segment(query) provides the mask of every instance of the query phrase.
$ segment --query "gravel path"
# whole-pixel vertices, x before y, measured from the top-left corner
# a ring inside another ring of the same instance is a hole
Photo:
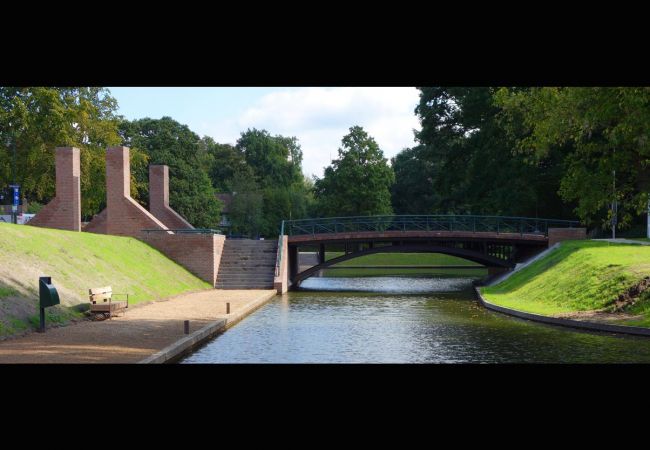
[[[190,320],[190,334],[218,318],[226,318],[226,303],[229,302],[231,314],[244,309],[249,309],[251,304],[262,297],[269,294],[270,290],[210,290],[176,296],[171,298],[129,308],[126,313],[106,321],[82,321],[73,325],[56,328],[48,328],[45,333],[32,333],[27,336],[0,341],[0,364],[5,363],[135,363],[186,336],[183,329],[184,320]]]

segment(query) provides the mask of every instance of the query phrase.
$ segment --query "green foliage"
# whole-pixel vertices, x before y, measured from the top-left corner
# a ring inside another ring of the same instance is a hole
[[[315,181],[315,197],[320,216],[350,216],[392,214],[390,188],[395,179],[393,171],[388,164],[375,140],[370,136],[359,126],[350,127],[350,133],[342,139],[343,147],[338,150],[339,158],[335,160],[325,170],[324,177]]]
[[[62,88],[42,87],[28,88],[0,87],[0,187],[13,182],[13,146],[16,150],[16,182],[21,185],[23,195],[29,202],[48,203],[55,195],[55,171],[54,156],[56,147],[73,146],[81,149],[81,178],[82,216],[88,217],[100,211],[105,202],[104,168],[106,147],[119,144],[120,140],[117,130],[118,118],[115,114],[117,103],[106,89],[98,87],[82,87]]]
[[[222,204],[215,196],[215,190],[208,173],[209,167],[206,163],[211,159],[210,153],[197,135],[187,127],[168,117],[160,119],[141,119],[130,122],[124,120],[120,125],[120,133],[124,145],[137,149],[146,154],[149,164],[164,164],[169,166],[169,174],[170,206],[183,216],[193,225],[200,228],[216,228],[219,222]],[[135,164],[132,156],[132,174],[138,187],[136,197],[144,206],[148,205],[148,166],[142,162]]]
[[[0,282],[0,299],[11,296],[17,295],[19,293],[15,289],[9,286],[4,285]]]
[[[213,183],[221,183],[220,188],[234,187],[235,181],[247,178],[255,181],[255,187],[246,189],[250,194],[239,196],[236,207],[236,216],[237,228],[255,235],[259,234],[268,237],[275,237],[279,232],[281,221],[285,219],[306,217],[312,201],[311,187],[301,172],[302,151],[296,137],[272,136],[265,130],[250,129],[242,133],[234,149],[223,147],[214,150],[215,160],[213,176],[223,176],[224,182],[213,179]],[[255,226],[251,223],[243,223],[247,217],[256,219]],[[225,169],[219,166],[231,162],[233,169]],[[253,203],[246,207],[242,203],[247,199]],[[260,192],[261,194],[261,215],[256,212],[260,206]],[[257,232],[252,232],[252,228],[257,228]],[[257,216],[262,217],[258,223]]]
[[[42,204],[34,201],[34,202],[29,203],[27,208],[25,212],[29,214],[36,214],[45,206]]]
[[[516,143],[499,121],[500,108],[494,104],[495,88],[422,87],[417,112],[423,128],[415,134],[421,145],[404,151],[392,159],[397,179],[392,191],[395,210],[400,213],[444,213],[535,216],[560,218],[571,216],[569,209],[564,206],[557,195],[561,174],[561,161],[553,155],[534,162],[516,151]]]
[[[246,163],[245,155],[237,148],[229,144],[221,144],[217,143],[211,138],[206,136],[201,139],[200,146],[203,148],[206,155],[206,167],[209,167],[209,176],[215,189],[219,192],[231,193],[234,190],[232,184],[236,174],[253,179],[254,175],[252,168]]]
[[[616,174],[616,199],[619,204],[619,229],[627,228],[646,211],[650,186],[650,88],[618,87],[556,87],[552,88],[512,89],[501,88],[496,97],[497,102],[504,110],[504,116],[511,132],[516,138],[520,152],[533,160],[538,161],[557,151],[562,152],[566,168],[561,176],[560,194],[565,201],[576,203],[575,213],[588,224],[600,224],[607,228],[613,197],[613,170]]]
[[[271,187],[287,187],[301,180],[302,151],[296,137],[271,136],[266,130],[249,129],[242,133],[236,144],[237,149],[243,154],[247,163],[253,170],[258,182],[263,189]]]
[[[434,164],[424,154],[425,146],[418,146],[413,148],[403,150],[390,160],[395,174],[395,182],[391,188],[392,205],[396,214],[419,214],[434,211],[441,200],[434,189]]]
[[[242,234],[252,238],[259,236],[263,223],[263,195],[254,179],[242,172],[238,172],[230,182],[233,195],[229,215],[232,227],[231,231],[236,234]]]

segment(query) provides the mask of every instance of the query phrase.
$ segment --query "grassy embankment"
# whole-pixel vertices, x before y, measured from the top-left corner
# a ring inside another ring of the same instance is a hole
[[[585,311],[597,311],[610,312],[615,309],[618,297],[650,275],[650,246],[589,241],[566,241],[555,251],[494,286],[481,288],[481,292],[487,300],[495,304],[523,311],[552,316]],[[639,315],[637,319],[621,322],[628,325],[650,326],[650,290],[646,290],[624,308],[623,312]]]
[[[339,263],[335,266],[356,267],[352,269],[343,269],[325,270],[324,275],[330,277],[349,277],[393,275],[426,276],[454,276],[481,277],[487,275],[487,269],[473,262],[452,256],[441,254],[417,253],[380,253],[363,256]],[[416,265],[426,266],[447,265],[463,265],[476,268],[468,269],[444,269],[414,268],[396,269],[372,268],[358,268],[358,266],[413,266]],[[326,252],[326,259],[328,260],[342,255],[342,252]]]
[[[38,276],[51,276],[60,297],[61,305],[46,309],[48,323],[64,324],[82,316],[82,311],[88,303],[88,288],[111,285],[115,293],[129,293],[129,305],[167,297],[185,292],[211,288],[210,284],[201,280],[151,247],[133,238],[74,232],[0,223],[0,336],[15,334],[38,326]]]

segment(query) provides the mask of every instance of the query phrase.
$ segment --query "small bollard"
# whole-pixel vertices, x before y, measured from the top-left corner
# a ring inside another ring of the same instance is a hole
[[[226,311],[227,309],[226,313],[229,314],[230,314],[230,303],[226,303]]]
[[[189,320],[185,320],[184,323],[184,334],[189,334]]]

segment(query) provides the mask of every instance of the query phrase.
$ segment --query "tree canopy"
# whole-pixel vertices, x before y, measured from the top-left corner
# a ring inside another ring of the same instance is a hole
[[[615,198],[618,203],[619,223],[621,228],[629,227],[635,218],[646,211],[650,186],[650,88],[618,87],[544,87],[524,90],[501,88],[496,97],[497,102],[504,110],[507,125],[515,137],[518,151],[533,161],[543,160],[555,153],[560,153],[564,163],[559,192],[564,201],[576,203],[575,211],[585,223],[608,226],[612,213],[612,203]]]
[[[16,153],[15,180],[21,186],[22,194],[27,200],[46,203],[55,196],[55,147],[72,146],[80,148],[81,170],[81,204],[82,216],[89,217],[98,212],[105,206],[105,147],[120,144],[118,125],[120,118],[116,115],[117,103],[106,88],[94,87],[73,87],[65,88],[43,87],[0,87],[0,187],[14,182],[13,158],[14,144]],[[135,161],[145,161],[144,155],[135,151],[132,157]],[[132,188],[137,193],[137,185]]]
[[[322,216],[348,216],[392,214],[390,189],[395,177],[393,172],[376,141],[360,126],[353,126],[342,140],[342,148],[337,149],[339,158],[335,160],[325,170],[323,178],[316,180],[314,190],[318,208],[318,214]]]

